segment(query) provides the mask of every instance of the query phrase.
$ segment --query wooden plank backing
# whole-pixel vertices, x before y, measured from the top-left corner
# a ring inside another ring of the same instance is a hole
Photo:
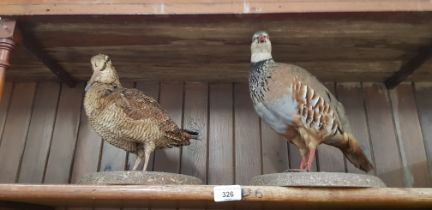
[[[22,160],[18,182],[23,183],[42,183],[44,174],[45,165],[47,160],[55,122],[58,101],[59,97],[60,87],[59,83],[49,82],[38,83],[38,85],[34,103],[31,120],[27,137],[27,141]]]
[[[344,83],[337,86],[338,97],[345,105],[348,117],[351,122],[354,133],[366,150],[368,156],[372,150],[377,163],[377,174],[381,177],[391,186],[406,186],[423,187],[430,186],[431,174],[426,172],[430,150],[430,136],[429,132],[432,118],[430,113],[432,85],[428,83],[422,83],[416,84],[415,98],[412,87],[408,85],[401,85],[395,92],[391,92],[391,101],[381,84],[366,84],[363,93],[360,83]],[[251,163],[244,164],[240,161],[239,154],[235,154],[233,148],[233,136],[248,139],[247,143],[255,138],[262,138],[258,142],[246,147],[258,147],[262,144],[262,151],[258,151],[262,156],[247,154],[241,156],[248,158],[262,158],[262,167],[258,172],[271,173],[285,170],[283,163],[283,147],[285,143],[264,124],[256,131],[247,129],[250,133],[256,132],[258,137],[251,135],[245,138],[246,134],[234,134],[234,121],[237,128],[240,120],[246,118],[244,113],[251,113],[247,117],[255,116],[254,110],[249,107],[251,102],[240,107],[238,103],[245,103],[249,100],[246,86],[239,85],[244,89],[235,89],[235,100],[233,94],[232,84],[209,84],[209,96],[206,95],[206,83],[191,83],[187,82],[185,87],[184,116],[184,127],[191,128],[202,126],[209,129],[209,146],[208,153],[202,152],[208,148],[204,147],[192,151],[200,156],[191,156],[185,147],[181,157],[181,172],[187,174],[195,174],[204,180],[208,176],[207,182],[215,184],[234,184],[234,163],[242,170],[248,171]],[[24,156],[20,169],[16,169],[20,176],[29,176],[23,172],[30,169],[26,165],[32,161],[25,161],[27,153],[31,151],[46,151],[39,157],[43,158],[47,151],[42,149],[47,145],[46,139],[37,137],[41,133],[31,134],[33,130],[42,131],[31,127],[36,125],[52,127],[42,116],[48,115],[56,110],[43,111],[46,103],[57,107],[55,97],[48,97],[55,94],[54,83],[40,83],[37,89],[33,105],[33,99],[18,99],[30,101],[30,103],[17,103],[18,95],[24,95],[33,89],[28,88],[28,83],[21,83],[20,90],[13,88],[4,131],[0,148],[0,156],[9,158],[11,151],[17,151]],[[97,169],[100,145],[99,138],[86,124],[85,116],[81,113],[80,124],[77,128],[78,138],[75,154],[71,181],[75,182],[80,175]],[[66,90],[64,86],[60,101],[59,108],[54,129],[73,129],[70,123],[60,123],[67,118],[65,113],[80,114],[81,102],[75,102],[82,97],[81,91],[65,93]],[[16,104],[28,105],[28,114],[33,117],[26,122],[30,130],[13,134],[22,136],[24,140],[21,147],[10,142],[6,143],[10,149],[3,149],[4,143],[9,141],[10,131],[18,129],[23,130],[25,126],[17,126],[11,127],[7,122],[14,121],[24,114]],[[73,147],[71,142],[59,143],[54,147],[54,141],[50,151],[50,161],[62,160],[59,154],[73,155]],[[49,163],[51,173],[55,172],[68,176],[70,168],[62,169],[63,165],[68,161],[57,164]],[[248,123],[240,125],[248,128],[259,126],[258,122],[250,124],[254,120],[241,120]],[[207,114],[206,97],[209,97],[209,119],[198,123],[198,119],[206,118]],[[369,146],[369,136],[367,127],[369,123],[373,146]],[[270,136],[274,141],[272,145],[268,145],[265,136]],[[73,111],[63,111],[69,106],[79,106]],[[57,139],[64,138],[63,131],[57,131]],[[409,173],[403,176],[403,166],[408,166]],[[352,167],[348,163],[348,172],[359,172]],[[121,167],[120,171],[124,169],[125,160],[122,155]],[[185,159],[196,157],[189,164]],[[210,171],[206,176],[202,176],[206,170]],[[248,178],[238,178],[244,182]],[[42,90],[49,94],[41,95]],[[29,146],[40,142],[41,145]],[[209,163],[205,163],[208,155]],[[318,161],[322,165],[322,157]],[[8,161],[0,161],[1,165]],[[45,169],[37,168],[39,172]],[[48,128],[45,135],[50,133]],[[236,114],[232,114],[234,107]],[[244,150],[237,145],[237,149]],[[408,179],[412,173],[412,180]],[[196,140],[197,144],[203,143]],[[33,137],[35,142],[31,143]],[[249,150],[258,150],[253,148]]]
[[[36,83],[15,83],[10,102],[10,108],[9,108],[5,126],[3,131],[2,140],[0,146],[0,163],[0,183],[10,183],[16,181],[19,170],[20,163],[25,145],[29,123],[31,118],[31,112],[36,85]]]
[[[425,147],[421,130],[414,94],[412,83],[403,83],[390,92],[395,122],[396,132],[398,138],[400,151],[403,162],[405,178],[405,185],[408,187],[426,187],[431,186],[432,180],[428,172],[427,155],[426,157]]]
[[[183,124],[184,88],[184,84],[180,82],[163,82],[160,87],[160,105],[166,110],[173,121],[181,128]],[[154,156],[154,171],[161,171],[175,173],[180,173],[181,167],[181,157],[183,148],[179,147],[174,147],[161,150],[156,150]],[[169,209],[161,209],[164,210],[171,210]]]
[[[187,82],[185,85],[184,118],[183,127],[187,129],[199,132],[199,140],[191,140],[191,145],[184,147],[183,146],[181,162],[181,173],[194,176],[200,178],[205,184],[207,181],[207,158],[208,138],[207,134],[208,124],[208,87],[207,83],[195,82]]]
[[[184,87],[183,83],[177,82],[167,82],[161,84],[160,91],[160,103],[163,108],[167,110],[172,120],[180,127],[182,127],[182,119],[184,92]],[[180,173],[181,151],[181,147],[174,147],[155,151],[154,171],[160,171],[176,173]]]
[[[234,95],[234,131],[235,165],[235,180],[236,184],[248,184],[251,178],[262,173],[262,169],[260,129],[259,119],[254,110],[249,94],[249,89],[247,84],[236,83],[234,87],[235,88]]]
[[[83,95],[83,83],[74,88],[70,88],[65,85],[62,85],[61,93],[58,105],[58,107],[49,156],[47,163],[45,175],[44,179],[44,183],[54,183],[58,184],[63,183],[69,183],[70,174],[74,155],[80,119],[80,113]]]
[[[182,148],[181,161],[181,173],[197,177],[201,179],[203,183],[207,183],[207,169],[208,157],[207,159],[208,138],[207,134],[208,124],[208,86],[207,82],[185,82],[185,89],[183,117],[183,128],[190,129],[199,132],[199,141],[192,140],[190,145]]]
[[[12,93],[13,83],[9,82],[6,82],[3,91],[3,95],[1,100],[0,101],[0,136],[3,134],[3,130],[5,126],[5,122],[7,117],[10,100]],[[0,137],[0,144],[1,144],[2,137],[1,139]]]
[[[432,175],[432,117],[432,82],[426,82],[422,83],[415,83],[415,90],[416,100],[418,111],[421,127],[422,134],[428,162],[429,175],[429,179],[431,179]]]
[[[80,124],[79,126],[77,144],[73,164],[72,172],[71,177],[71,183],[77,183],[80,177],[88,173],[97,172],[98,170],[101,152],[102,146],[102,138],[91,128],[84,110],[82,110],[81,113]],[[84,107],[81,108],[84,109]]]
[[[143,82],[137,82],[136,85],[136,89],[138,89],[148,96],[152,97],[156,100],[158,101],[159,99],[159,82],[153,81],[147,81]],[[129,153],[128,156],[127,169],[132,169],[133,166],[136,159],[136,155],[134,154]],[[150,157],[147,170],[149,171],[153,170],[154,156],[156,154],[152,153]],[[143,165],[143,164],[144,163],[140,164]]]
[[[396,137],[390,102],[386,88],[380,83],[364,83],[364,94],[366,104],[368,124],[375,160],[375,165],[376,173],[388,186],[395,187],[400,187],[404,186],[404,178],[400,154]]]
[[[78,132],[78,136],[76,149],[73,162],[73,166],[70,181],[73,185],[79,182],[80,177],[88,173],[98,172],[102,148],[102,138],[92,129],[88,123],[88,119],[86,115],[84,110],[82,110],[81,113],[80,123]],[[71,207],[66,210],[93,210],[93,208],[87,207],[88,208],[80,207]],[[84,107],[81,108],[84,109]]]
[[[261,136],[262,154],[261,152],[262,160],[263,174],[283,172],[289,168],[288,151],[288,141],[273,130],[262,120],[260,121],[261,129]]]
[[[323,144],[321,144],[318,148],[318,153],[317,157],[319,161],[319,169],[320,171],[333,172],[345,172],[345,163],[343,153],[338,148]],[[328,82],[330,83],[325,83],[326,87],[336,96],[335,88],[335,84]]]
[[[209,90],[210,95],[209,98],[209,129],[208,170],[207,184],[234,184],[234,144],[233,140],[234,134],[233,125],[234,127],[233,114],[233,84],[214,84],[210,85]]]
[[[338,83],[337,88],[338,98],[345,108],[346,114],[349,120],[353,134],[359,143],[366,155],[373,164],[375,160],[372,158],[372,154],[368,129],[366,117],[366,111],[364,105],[362,86],[361,84],[356,82],[357,83]],[[347,171],[353,173],[365,173],[359,169],[355,167],[347,160]]]
[[[106,142],[103,142],[101,160],[100,159],[99,171],[121,171],[125,170],[126,158],[126,153],[125,151],[110,144]]]

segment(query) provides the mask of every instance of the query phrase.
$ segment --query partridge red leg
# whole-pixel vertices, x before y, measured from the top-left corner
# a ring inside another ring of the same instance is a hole
[[[308,155],[305,169],[308,171],[311,171],[313,160],[314,162],[316,150],[317,149],[313,148],[309,150],[309,154]]]
[[[300,170],[305,170],[307,161],[307,158],[306,157],[302,157],[300,164]]]

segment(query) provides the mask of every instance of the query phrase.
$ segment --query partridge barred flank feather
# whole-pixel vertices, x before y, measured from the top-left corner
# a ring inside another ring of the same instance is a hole
[[[136,89],[130,89],[122,87],[115,69],[109,57],[105,55],[99,54],[91,58],[91,63],[93,70],[93,74],[87,84],[84,102],[84,108],[90,124],[99,135],[107,142],[126,151],[137,154],[138,157],[132,169],[136,171],[142,160],[144,160],[144,165],[143,172],[147,167],[150,154],[156,149],[160,149],[169,147],[186,145],[190,144],[190,139],[197,139],[198,133],[192,131],[181,129],[170,119],[166,111],[159,105],[157,101]]]
[[[358,144],[351,132],[348,120],[342,104],[330,93],[326,87],[307,71],[301,67],[289,64],[277,63],[272,59],[270,38],[266,32],[257,32],[252,36],[251,53],[251,65],[249,79],[250,94],[257,114],[279,134],[285,137],[298,148],[302,157],[300,165],[300,169],[310,171],[313,162],[316,149],[319,144],[323,143],[337,147],[341,149],[347,159],[355,166],[367,172],[374,168]]]

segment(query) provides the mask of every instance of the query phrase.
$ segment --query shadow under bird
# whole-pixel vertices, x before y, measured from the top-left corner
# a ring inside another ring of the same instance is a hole
[[[301,156],[300,170],[305,170],[310,171],[314,160],[317,146],[322,143],[337,147],[342,151],[347,159],[355,166],[366,172],[372,170],[373,166],[359,146],[351,131],[343,106],[328,89],[306,70],[298,66],[290,64],[278,63],[273,60],[271,52],[272,48],[268,33],[261,31],[255,33],[252,38],[251,49],[251,64],[249,78],[249,83],[250,95],[255,109],[258,115],[278,133],[295,145],[299,149]]]
[[[160,106],[156,100],[146,95],[139,90],[126,88],[122,87],[117,73],[110,59],[107,55],[99,54],[91,58],[91,62],[93,74],[87,84],[84,101],[84,108],[90,124],[97,133],[107,142],[126,151],[136,154],[137,158],[132,170],[137,170],[141,162],[144,160],[144,166],[143,171],[146,171],[150,155],[155,149],[168,148],[174,146],[190,145],[190,139],[197,139],[198,135],[197,132],[181,129],[171,120],[167,112]]]

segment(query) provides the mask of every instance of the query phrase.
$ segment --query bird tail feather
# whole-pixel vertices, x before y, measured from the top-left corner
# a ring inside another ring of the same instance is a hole
[[[190,144],[190,139],[199,140],[199,133],[197,132],[184,129],[177,129],[177,130],[169,132],[165,132],[165,137],[172,140],[167,146],[169,148],[174,146],[176,147],[185,146]]]
[[[362,170],[366,172],[367,172],[374,169],[374,167],[359,145],[358,144],[357,140],[351,134],[347,133],[343,133],[340,137],[339,140],[326,142],[325,143],[330,145],[335,146],[342,150],[345,156],[353,165]]]
[[[182,131],[183,135],[187,137],[189,139],[200,140],[199,137],[199,133],[196,131],[194,131],[186,129],[182,129]]]

